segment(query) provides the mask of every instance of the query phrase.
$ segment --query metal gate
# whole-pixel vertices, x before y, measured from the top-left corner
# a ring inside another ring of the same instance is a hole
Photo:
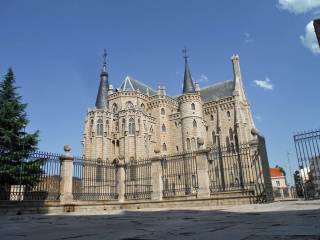
[[[164,198],[180,196],[196,195],[198,188],[198,181],[197,170],[196,157],[194,153],[184,153],[176,155],[170,156],[165,156],[162,162],[163,184],[163,196]]]
[[[295,146],[298,162],[299,170],[295,171],[294,176],[296,189],[296,193],[298,197],[303,197],[306,199],[311,199],[320,198],[320,130],[315,130],[294,135],[294,140]]]

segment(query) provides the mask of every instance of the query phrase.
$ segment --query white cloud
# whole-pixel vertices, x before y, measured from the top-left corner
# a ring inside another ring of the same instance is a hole
[[[247,43],[245,44],[250,43],[254,41],[252,38],[250,33],[246,32],[244,34],[245,39],[244,37],[244,43]]]
[[[300,39],[303,45],[307,48],[312,52],[315,54],[320,54],[319,44],[318,43],[315,32],[313,24],[313,21],[310,21],[305,28],[305,34],[304,36],[302,35],[301,34]]]
[[[196,79],[196,81],[197,83],[206,82],[208,81],[208,77],[204,74],[201,74],[199,78]]]
[[[278,0],[278,5],[280,8],[296,14],[299,14],[314,10],[315,10],[318,8],[320,8],[320,0]]]
[[[261,88],[268,90],[273,90],[274,87],[272,83],[271,84],[271,80],[267,77],[266,76],[265,80],[255,80],[253,81],[255,85]]]

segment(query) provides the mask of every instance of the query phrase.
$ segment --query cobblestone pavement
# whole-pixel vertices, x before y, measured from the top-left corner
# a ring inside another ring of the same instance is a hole
[[[229,240],[236,239],[257,239],[261,240],[268,239],[320,239],[320,201],[292,201],[290,202],[278,202],[270,204],[215,207],[203,207],[184,209],[157,209],[103,212],[75,213],[69,214],[4,216],[0,216],[0,240],[13,240],[26,239],[66,240],[117,239],[127,240],[140,239],[225,239]]]

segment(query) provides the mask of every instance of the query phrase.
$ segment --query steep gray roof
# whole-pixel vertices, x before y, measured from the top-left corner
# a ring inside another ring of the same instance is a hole
[[[201,97],[204,102],[207,102],[230,96],[234,95],[233,94],[234,88],[234,81],[232,80],[227,80],[229,81],[225,81],[214,84],[201,89],[200,92]]]
[[[185,67],[184,78],[183,89],[183,93],[195,93],[195,90],[191,75],[187,60],[187,58],[185,58]]]
[[[108,85],[109,87],[108,78],[108,74],[106,70],[106,66],[104,64],[103,69],[100,75],[100,83],[98,91],[96,101],[96,105],[95,103],[96,108],[101,109],[105,108],[107,105]]]
[[[149,94],[152,95],[156,95],[156,91],[150,87],[145,84],[138,81],[129,76],[127,76],[121,84],[119,90],[122,91],[134,91],[138,90],[142,93],[146,95],[149,90]]]

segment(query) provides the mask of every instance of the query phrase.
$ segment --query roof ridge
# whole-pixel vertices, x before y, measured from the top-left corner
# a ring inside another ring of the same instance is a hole
[[[134,78],[128,75],[127,77],[129,77],[129,79],[134,81],[138,83],[147,88],[149,88],[149,90],[151,90],[155,92],[156,92],[156,90],[142,82],[138,80],[137,80]]]
[[[226,80],[224,81],[223,81],[211,84],[212,85],[208,85],[204,87],[202,87],[201,86],[200,91],[208,88],[211,87],[223,84],[224,83],[233,81],[235,80]]]

